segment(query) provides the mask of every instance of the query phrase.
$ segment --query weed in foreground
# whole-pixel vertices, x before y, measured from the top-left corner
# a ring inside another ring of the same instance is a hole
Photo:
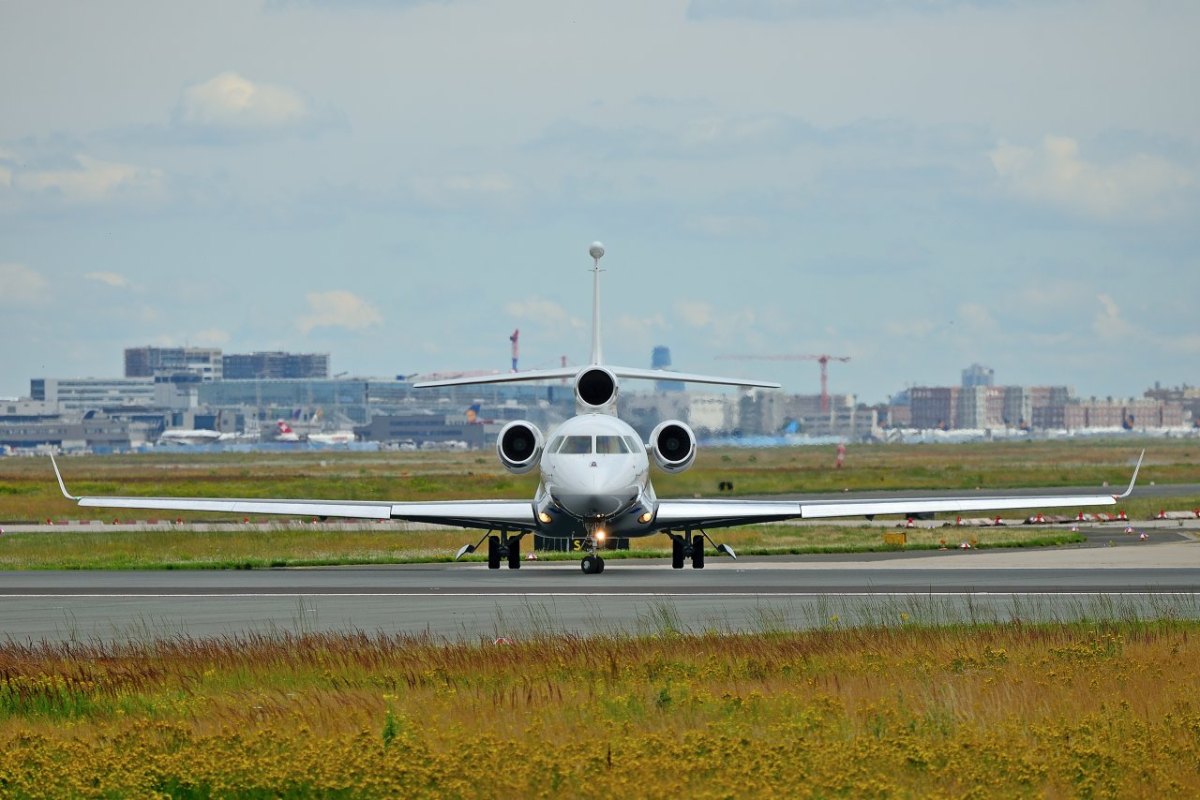
[[[440,642],[426,637],[281,633],[212,639],[177,638],[127,643],[5,644],[0,651],[0,795],[17,797],[126,796],[159,793],[175,797],[428,797],[773,796],[1195,796],[1200,793],[1200,623],[1171,620],[929,626],[908,620],[886,627],[849,627],[841,622],[798,634],[779,630],[750,635],[687,635],[665,614],[652,637],[536,635],[509,645]]]

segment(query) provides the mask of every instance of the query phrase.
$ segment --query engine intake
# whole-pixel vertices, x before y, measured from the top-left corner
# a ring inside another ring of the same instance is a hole
[[[531,423],[523,420],[509,422],[501,431],[497,439],[497,452],[499,460],[508,471],[515,474],[524,474],[534,469],[539,463],[544,444],[543,436],[537,427]]]
[[[618,386],[616,378],[609,370],[601,367],[591,367],[580,372],[576,377],[575,392],[578,402],[586,407],[597,409],[609,406],[615,402],[618,391]]]
[[[650,436],[650,449],[658,467],[669,473],[679,473],[689,468],[695,460],[696,452],[696,440],[694,434],[688,425],[682,421],[670,420],[661,423],[655,427]]]

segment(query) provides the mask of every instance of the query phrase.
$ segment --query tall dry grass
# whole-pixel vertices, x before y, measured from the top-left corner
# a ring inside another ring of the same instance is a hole
[[[1196,623],[1162,621],[1062,625],[914,626],[735,636],[596,637],[542,636],[508,645],[443,643],[417,638],[364,635],[252,636],[211,640],[180,639],[130,644],[6,645],[0,654],[0,785],[11,797],[96,796],[163,792],[176,796],[423,796],[504,797],[979,796],[1195,797],[1200,793],[1200,659]]]

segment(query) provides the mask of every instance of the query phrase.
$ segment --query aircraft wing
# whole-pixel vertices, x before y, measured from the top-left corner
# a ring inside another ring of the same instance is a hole
[[[950,513],[993,510],[1095,506],[1112,506],[1132,493],[1142,460],[1139,456],[1130,484],[1123,494],[1102,494],[1054,495],[1040,494],[997,496],[929,497],[904,497],[864,499],[765,501],[712,499],[661,500],[658,505],[654,523],[659,530],[672,530],[721,527],[793,519],[814,519],[898,514]]]
[[[352,501],[309,499],[205,498],[118,496],[74,496],[69,493],[55,461],[51,458],[62,494],[82,507],[211,512],[216,513],[328,517],[377,520],[396,519],[470,528],[522,530],[532,530],[537,527],[532,503],[528,501],[483,500],[423,502]]]

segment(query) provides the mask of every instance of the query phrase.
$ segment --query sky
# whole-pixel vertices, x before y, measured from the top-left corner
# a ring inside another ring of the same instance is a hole
[[[508,368],[511,330],[519,328],[523,369],[584,363],[590,349],[590,242],[602,240],[604,356],[617,365],[648,366],[653,345],[669,345],[676,370],[779,380],[790,393],[816,393],[819,367],[810,361],[718,361],[721,355],[831,354],[830,388],[875,403],[910,385],[954,385],[972,361],[993,367],[998,384],[1069,384],[1082,396],[1137,396],[1150,385],[1200,384],[1200,47],[1200,5],[1189,0],[1132,2],[1043,0],[685,0],[582,2],[567,0],[305,0],[75,3],[7,1],[0,12],[0,396],[27,395],[30,377],[120,376],[125,346],[184,345],[331,353],[331,372],[370,376]]]

